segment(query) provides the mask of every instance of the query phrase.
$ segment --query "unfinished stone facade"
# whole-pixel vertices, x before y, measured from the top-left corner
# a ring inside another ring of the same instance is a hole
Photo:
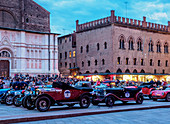
[[[138,20],[120,17],[115,16],[113,9],[111,12],[111,16],[101,19],[86,23],[80,25],[78,19],[76,22],[76,29],[77,51],[77,65],[80,69],[80,73],[101,73],[105,72],[118,73],[164,73],[169,74],[170,72],[170,24],[168,21],[168,26],[152,23],[146,21],[146,17],[143,17],[142,21]]]
[[[0,3],[0,27],[11,28],[27,30],[43,32],[50,32],[50,13],[32,0],[1,0]]]

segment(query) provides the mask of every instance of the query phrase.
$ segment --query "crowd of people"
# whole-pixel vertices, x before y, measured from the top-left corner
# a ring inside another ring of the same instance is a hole
[[[52,83],[52,82],[61,81],[70,85],[74,85],[79,81],[81,80],[74,78],[63,78],[57,75],[55,77],[54,75],[52,76],[51,77],[46,75],[47,76],[41,75],[43,76],[37,76],[33,77],[28,75],[26,76],[18,75],[12,78],[13,77],[0,77],[0,89],[9,88],[13,88],[15,90],[22,90],[29,87],[33,87],[37,85],[46,85]],[[132,81],[123,81],[115,80],[115,84],[118,86],[119,85],[129,85],[134,84],[136,83]],[[147,81],[147,83],[152,83],[158,85],[156,86],[161,85],[167,85],[167,82],[163,81],[156,81],[150,80],[152,81]],[[101,81],[96,81],[98,82],[91,81],[91,83],[93,86],[96,82],[96,85],[99,85],[103,82]],[[141,84],[137,83],[135,84],[140,85]]]

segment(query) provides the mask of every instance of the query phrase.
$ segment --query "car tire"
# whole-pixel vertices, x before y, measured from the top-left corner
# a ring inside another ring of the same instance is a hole
[[[25,105],[28,110],[31,110],[35,109],[35,105],[34,101],[31,100],[31,95],[27,95],[29,96],[26,96],[25,101]]]
[[[5,104],[8,105],[12,105],[13,103],[13,95],[9,94],[11,95],[7,95],[5,98]]]
[[[22,100],[22,102],[21,102],[23,107],[26,108],[25,102],[25,98],[28,96],[24,96]]]
[[[40,97],[37,99],[35,104],[37,108],[40,112],[44,112],[49,110],[50,108],[51,102],[49,98],[45,96],[41,96],[43,97]]]
[[[90,97],[87,95],[85,95],[81,97],[80,100],[80,107],[83,108],[88,108],[90,105]]]
[[[142,104],[143,102],[143,95],[142,94],[138,94],[136,101],[137,104]]]
[[[149,98],[149,99],[153,99],[152,95],[150,93]]]
[[[111,107],[114,105],[115,99],[113,96],[109,96],[105,98],[105,100],[106,106]]]
[[[153,101],[157,101],[157,99],[153,98]]]
[[[22,99],[18,96],[20,95],[17,95],[13,97],[13,103],[16,107],[20,107],[22,103],[17,101],[20,99],[20,100]]]
[[[169,102],[170,102],[170,94],[169,92],[166,96],[165,100]]]
[[[100,103],[94,99],[97,99],[95,98],[97,97],[92,97],[92,104],[94,105],[98,105]]]

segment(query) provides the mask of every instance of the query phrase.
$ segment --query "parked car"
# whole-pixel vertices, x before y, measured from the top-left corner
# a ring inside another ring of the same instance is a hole
[[[92,90],[92,88],[75,86],[76,87],[73,87],[65,83],[61,82],[54,82],[53,84],[53,88],[47,88],[37,89],[34,94],[30,95],[27,95],[25,99],[25,104],[27,105],[27,109],[34,109],[36,106],[37,110],[38,110],[42,112],[48,111],[51,108],[49,107],[53,105],[56,103],[59,105],[69,105],[67,106],[72,107],[76,104],[80,104],[80,107],[84,108],[88,108],[90,104],[90,93]]]
[[[6,93],[11,89],[9,88],[5,89],[0,89],[0,102],[3,103],[4,103],[4,100]]]
[[[166,89],[162,88],[163,89],[159,88],[161,89],[152,91],[152,93],[153,101],[157,101],[157,99],[164,99],[169,102],[170,102],[170,88],[164,88]]]
[[[153,83],[144,83],[142,84],[138,87],[143,89],[142,90],[143,96],[146,96],[150,98],[151,100],[152,98],[151,94],[153,90],[156,90],[156,85],[155,87]]]
[[[92,104],[94,105],[98,105],[100,103],[106,103],[107,106],[113,106],[115,101],[119,100],[123,102],[123,103],[127,103],[129,101],[136,101],[137,104],[142,104],[143,102],[143,93],[138,91],[142,90],[139,88],[98,88],[96,92],[92,92]]]

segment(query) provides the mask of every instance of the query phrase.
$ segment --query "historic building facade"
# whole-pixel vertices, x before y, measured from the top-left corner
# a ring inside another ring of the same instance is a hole
[[[59,59],[58,61],[59,65],[59,70],[63,76],[76,75],[78,72],[76,57],[76,33],[71,33],[73,34],[69,34],[58,38],[58,47],[59,55],[58,53]]]
[[[0,3],[0,68],[0,76],[13,76],[16,74],[21,74],[38,75],[45,74],[43,75],[52,74],[59,74],[58,67],[58,45],[57,38],[58,34],[50,33],[50,13],[32,0],[1,0]]]
[[[115,13],[112,9],[111,16],[83,24],[79,24],[78,19],[76,22],[76,38],[77,42],[76,46],[77,58],[77,66],[80,68],[79,73],[82,74],[107,73],[111,73],[115,74],[119,73],[136,74],[142,73],[143,74],[170,74],[170,42],[170,22],[168,22],[168,25],[163,25],[147,22],[144,16],[142,21],[138,20],[115,16]]]

